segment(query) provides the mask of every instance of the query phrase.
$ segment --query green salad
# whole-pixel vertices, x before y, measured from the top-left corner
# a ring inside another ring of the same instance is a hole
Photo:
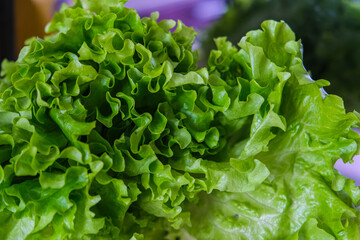
[[[48,36],[44,39],[36,38],[29,39],[15,62],[3,61],[0,83],[0,240],[79,239],[279,239],[354,239],[359,240],[360,211],[356,208],[360,199],[360,190],[353,181],[339,174],[334,167],[335,161],[340,158],[347,163],[359,152],[360,136],[351,129],[360,123],[357,113],[346,113],[341,97],[326,94],[321,88],[330,84],[325,80],[312,80],[302,63],[302,46],[286,23],[269,20],[261,23],[261,29],[248,32],[235,47],[223,37],[215,40],[217,49],[210,52],[207,67],[198,68],[198,53],[192,50],[196,32],[179,21],[168,20],[158,21],[158,13],[153,13],[150,17],[140,18],[136,10],[123,7],[126,1],[110,0],[81,0],[71,7],[64,6],[47,27]]]

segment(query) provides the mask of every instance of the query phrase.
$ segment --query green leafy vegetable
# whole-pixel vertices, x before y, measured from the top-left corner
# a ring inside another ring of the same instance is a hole
[[[250,32],[239,42],[240,50],[222,38],[216,40],[218,49],[211,52],[207,69],[197,67],[198,55],[192,48],[196,31],[172,20],[157,21],[157,13],[141,19],[134,9],[126,9],[123,2],[109,0],[99,3],[89,0],[76,2],[73,7],[63,7],[46,29],[51,34],[45,39],[34,38],[27,41],[16,62],[4,62],[0,84],[0,239],[170,239],[175,238],[220,239],[275,238],[358,239],[359,212],[356,208],[360,193],[354,182],[339,175],[333,167],[335,159],[341,158],[348,162],[358,150],[360,137],[350,129],[360,123],[353,113],[346,114],[340,98],[322,93],[321,88],[327,81],[312,81],[302,64],[301,45],[285,22],[265,21],[260,30]],[[257,224],[258,220],[267,224]]]
[[[319,79],[326,79],[330,81],[331,85],[325,88],[327,92],[339,95],[344,99],[346,109],[360,111],[360,94],[358,90],[359,83],[358,78],[360,74],[360,54],[358,44],[360,37],[360,2],[356,0],[305,0],[301,1],[283,0],[233,0],[229,6],[226,14],[210,28],[204,38],[203,48],[204,55],[208,55],[209,49],[213,48],[213,38],[221,36],[227,36],[230,42],[237,43],[241,37],[251,30],[257,28],[264,20],[273,19],[278,21],[283,20],[288,23],[296,34],[297,37],[301,39],[304,46],[304,65],[310,71],[313,78]]]
[[[299,59],[300,51],[300,45],[293,43],[294,35],[285,24],[268,21],[262,24],[263,31],[251,31],[239,44],[242,49],[237,54],[248,54],[248,64],[251,65],[251,48],[256,49],[261,56],[264,52],[273,62],[279,61],[277,65],[285,68],[291,75],[283,90],[279,112],[287,121],[287,130],[279,133],[268,145],[269,150],[260,153],[256,157],[267,166],[271,174],[256,190],[244,193],[230,193],[216,191],[210,195],[202,194],[198,203],[187,206],[192,214],[192,227],[188,231],[198,239],[356,239],[360,238],[359,229],[359,211],[353,208],[360,199],[359,188],[354,186],[354,181],[341,176],[333,167],[336,160],[341,157],[346,161],[351,160],[352,155],[358,148],[359,136],[349,129],[359,121],[353,114],[345,114],[341,99],[333,95],[323,95],[319,89],[321,83],[310,80]],[[227,49],[220,48],[221,53],[226,55]]]

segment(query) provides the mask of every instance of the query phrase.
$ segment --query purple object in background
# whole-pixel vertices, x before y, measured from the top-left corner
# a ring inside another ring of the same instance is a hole
[[[141,17],[150,16],[151,13],[157,11],[160,13],[160,20],[165,19],[172,19],[176,20],[179,19],[184,22],[186,26],[191,26],[197,29],[202,28],[209,26],[211,22],[219,18],[222,14],[226,12],[227,8],[226,1],[224,0],[196,0],[198,1],[190,0],[154,0],[150,1],[146,0],[129,0],[125,5],[126,7],[131,8],[135,8],[138,12]],[[55,5],[54,10],[58,11],[63,3],[70,5],[74,3],[70,0],[58,0]]]
[[[355,180],[355,182],[356,186],[360,186],[360,155],[358,155],[353,158],[354,163],[346,163],[346,164],[340,159],[336,162],[335,166],[336,170],[337,168],[341,174],[351,179]],[[353,130],[360,134],[360,128],[354,128]]]
[[[125,4],[126,7],[131,8],[135,8],[139,13],[143,17],[150,16],[151,12],[158,11],[160,15],[160,19],[172,19],[176,20],[179,19],[183,22],[188,26],[191,26],[197,29],[206,27],[210,25],[213,21],[219,18],[222,14],[226,12],[227,8],[226,1],[222,0],[196,0],[198,1],[190,0],[154,0],[150,1],[138,0],[131,0]]]
[[[160,19],[172,19],[176,20],[179,19],[185,23],[185,25],[193,27],[199,31],[202,28],[208,27],[212,22],[218,18],[227,10],[226,1],[224,0],[166,0],[130,0],[124,5],[129,8],[135,8],[142,17],[150,16],[151,12],[158,11],[160,15]],[[357,186],[360,186],[360,155],[354,157],[354,164],[346,163],[345,165],[341,159],[336,162],[335,167],[342,174],[347,177],[355,180]],[[63,3],[71,5],[74,3],[70,0],[58,0],[55,5],[54,10],[58,11]],[[356,131],[360,134],[360,129],[353,129]]]
[[[63,3],[64,5],[64,3],[70,6],[74,5],[73,1],[69,0],[57,0],[54,6],[54,12],[55,12],[59,11]]]
[[[351,163],[346,163],[345,165],[341,159],[336,162],[335,166],[336,170],[337,168],[341,174],[351,179],[355,180],[355,182],[356,186],[360,186],[360,155],[358,155],[353,158],[354,162],[350,164]]]

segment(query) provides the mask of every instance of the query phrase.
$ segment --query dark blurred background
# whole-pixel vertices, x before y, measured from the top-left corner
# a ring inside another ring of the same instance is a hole
[[[0,2],[0,27],[1,31],[0,36],[0,58],[1,60],[5,58],[12,59],[14,59],[15,52],[14,49],[14,15],[14,11],[13,0],[3,0],[1,1]]]
[[[43,37],[45,25],[50,21],[56,7],[56,0],[0,0],[0,27],[1,31],[0,36],[0,63],[5,58],[9,60],[16,60],[18,54],[20,50],[24,45],[25,40],[33,36]]]

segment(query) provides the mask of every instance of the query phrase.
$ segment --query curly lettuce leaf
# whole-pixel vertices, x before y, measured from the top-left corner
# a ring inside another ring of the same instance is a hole
[[[263,81],[257,77],[255,81],[223,79],[216,73],[197,66],[198,56],[192,49],[196,33],[193,29],[171,20],[158,21],[158,13],[141,19],[135,10],[123,7],[123,2],[106,1],[100,4],[93,1],[77,1],[73,7],[63,7],[47,27],[47,31],[52,34],[44,39],[34,38],[28,40],[15,63],[4,63],[3,77],[1,81],[0,122],[0,144],[1,158],[0,179],[1,199],[0,218],[9,222],[2,239],[13,239],[21,228],[20,239],[95,239],[99,237],[117,239],[141,238],[158,222],[177,230],[190,223],[190,212],[184,211],[184,203],[195,200],[199,192],[211,193],[215,190],[234,192],[253,191],[270,174],[266,166],[254,156],[264,150],[277,131],[285,131],[285,124],[275,107],[267,108],[264,103],[266,98],[274,91],[280,91],[287,78],[268,61],[262,62],[258,69],[265,67],[269,70],[262,73],[267,79]],[[229,126],[235,126],[235,132],[229,130]],[[264,81],[272,82],[266,87]],[[42,211],[36,208],[45,205]],[[246,146],[246,151],[238,145]],[[37,193],[30,197],[32,191]]]
[[[359,136],[350,128],[358,125],[359,121],[353,113],[346,113],[341,98],[333,95],[326,95],[321,91],[322,81],[313,81],[303,67],[300,57],[300,48],[288,48],[294,45],[294,36],[287,26],[280,22],[267,21],[262,24],[263,30],[249,32],[239,45],[243,47],[239,52],[246,51],[246,44],[255,45],[262,48],[269,61],[278,66],[285,67],[285,71],[291,74],[283,89],[279,111],[286,121],[287,127],[285,131],[280,132],[269,142],[268,151],[263,151],[256,155],[257,159],[266,165],[270,172],[270,177],[254,190],[243,193],[234,193],[215,191],[211,194],[201,194],[199,202],[188,205],[187,210],[191,212],[192,227],[187,229],[187,233],[178,233],[183,236],[190,233],[196,239],[354,239],[359,239],[359,210],[355,208],[360,200],[360,188],[356,187],[353,180],[347,179],[338,173],[334,166],[336,160],[341,158],[345,161],[351,161],[354,154],[358,152]],[[254,61],[249,58],[248,62]]]
[[[353,114],[344,115],[340,100],[332,96],[324,97],[320,89],[327,81],[312,82],[301,65],[301,43],[295,40],[294,34],[284,22],[264,21],[263,30],[250,32],[239,43],[240,51],[222,38],[215,41],[219,49],[211,53],[208,66],[204,68],[197,67],[198,55],[192,49],[196,33],[193,29],[171,20],[158,21],[158,13],[142,19],[135,10],[123,7],[123,1],[90,1],[77,1],[73,7],[63,7],[46,29],[51,34],[44,39],[31,38],[14,63],[4,62],[0,91],[0,218],[2,239],[162,239],[167,231],[172,238],[178,233],[209,239],[227,235],[219,227],[208,235],[202,223],[219,220],[222,227],[225,223],[220,214],[200,222],[202,207],[195,204],[199,201],[211,201],[205,204],[217,209],[211,200],[221,194],[227,199],[235,197],[240,209],[248,194],[265,193],[264,186],[269,186],[268,200],[285,202],[305,194],[309,203],[300,206],[311,210],[312,215],[306,214],[285,233],[275,228],[274,236],[294,234],[301,229],[300,236],[314,230],[321,236],[332,230],[339,231],[341,227],[338,223],[343,219],[344,232],[354,228],[358,213],[350,204],[357,204],[359,190],[349,181],[339,176],[332,168],[334,159],[341,157],[349,161],[359,146],[358,136],[349,129],[359,122]],[[320,215],[326,212],[311,209],[317,204],[324,210],[333,203],[339,207],[338,211],[325,221]],[[322,195],[327,195],[330,201],[313,200]],[[299,124],[307,129],[297,131]],[[280,189],[285,195],[275,192]],[[283,219],[283,210],[278,217]]]
[[[359,1],[345,0],[341,1],[337,0],[306,0],[302,1],[282,0],[232,0],[228,7],[228,11],[216,22],[210,27],[204,35],[202,47],[204,53],[206,57],[214,46],[213,39],[222,36],[227,36],[229,40],[235,44],[244,35],[249,31],[255,29],[264,21],[268,19],[272,19],[278,21],[283,20],[289,24],[304,46],[304,65],[308,69],[311,76],[315,79],[327,79],[332,83],[324,89],[328,92],[342,96],[347,110],[351,111],[354,109],[359,112],[360,96],[358,89],[358,77],[360,73],[359,68],[360,63],[358,43],[360,38],[360,5]]]
[[[336,96],[328,96],[323,99],[315,83],[310,84],[294,87],[284,99],[287,103],[283,108],[284,113],[290,109],[300,109],[290,115],[284,114],[290,123],[286,132],[278,135],[269,145],[269,151],[260,154],[256,157],[267,166],[271,174],[268,179],[253,191],[242,193],[215,192],[209,195],[202,194],[199,202],[188,209],[192,214],[191,220],[193,224],[189,232],[198,239],[218,239],[222,238],[237,239],[354,239],[360,238],[359,229],[359,211],[352,206],[359,204],[360,196],[359,188],[355,186],[354,181],[341,176],[333,167],[336,160],[340,157],[348,160],[357,150],[357,144],[359,137],[349,128],[358,121],[353,115],[345,114],[342,104]],[[328,127],[323,130],[324,122]],[[317,110],[317,115],[310,113]]]

